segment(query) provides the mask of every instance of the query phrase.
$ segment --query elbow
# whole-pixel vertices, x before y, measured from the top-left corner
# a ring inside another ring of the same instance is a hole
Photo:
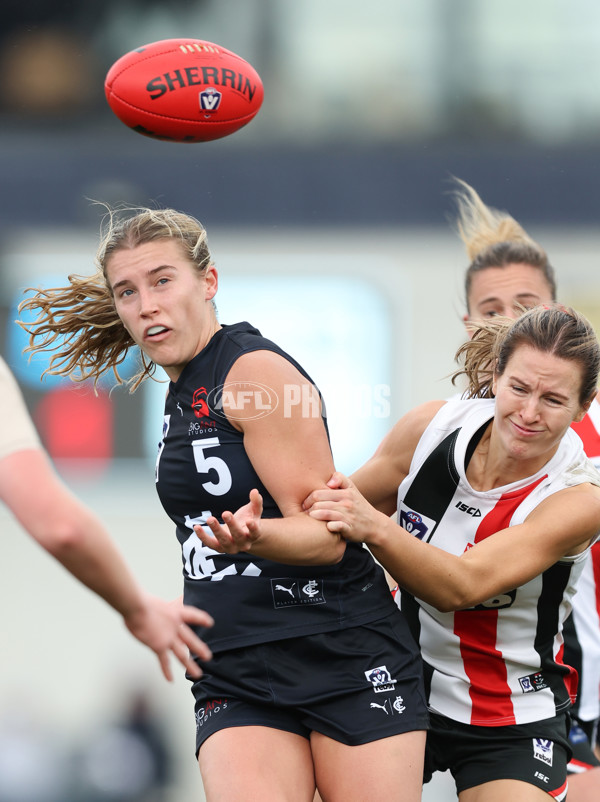
[[[341,562],[344,557],[346,549],[346,543],[341,537],[333,543],[328,544],[325,549],[321,549],[313,555],[313,557],[310,561],[311,564],[316,565],[335,565]]]
[[[424,594],[420,594],[418,590],[415,595],[422,599],[442,613],[448,613],[470,608],[479,603],[481,594],[481,586],[479,577],[465,565],[461,558],[449,558],[450,566],[440,566],[438,571],[429,573],[426,580],[426,590]]]
[[[451,598],[444,596],[443,598],[432,602],[432,606],[434,606],[439,612],[444,613],[454,612],[462,607],[460,602]]]
[[[343,559],[345,554],[347,542],[340,538],[335,548],[332,553],[332,557],[331,564],[336,564],[340,563]]]
[[[441,613],[448,613],[463,609],[467,609],[473,606],[476,602],[465,594],[461,589],[449,587],[440,587],[427,598],[423,599]]]
[[[85,533],[81,525],[73,521],[63,520],[59,520],[46,527],[36,535],[36,533],[32,533],[34,537],[41,546],[54,557],[60,560],[80,551],[85,540]]]

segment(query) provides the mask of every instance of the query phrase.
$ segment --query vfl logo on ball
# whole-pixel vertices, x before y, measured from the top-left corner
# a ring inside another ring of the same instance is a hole
[[[391,678],[391,675],[386,666],[380,666],[364,672],[367,679],[372,685],[375,693],[384,693],[393,691],[397,680]]]
[[[293,606],[321,604],[326,603],[322,581],[313,579],[289,579],[271,580],[271,585],[275,609]]]
[[[213,112],[218,109],[222,98],[222,93],[213,87],[208,87],[199,93],[199,102],[200,110],[206,112]]]

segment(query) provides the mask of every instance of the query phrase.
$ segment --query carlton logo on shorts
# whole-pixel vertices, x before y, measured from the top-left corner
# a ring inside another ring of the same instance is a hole
[[[393,702],[389,699],[383,700],[382,704],[375,702],[370,702],[370,709],[377,709],[383,711],[387,716],[396,714],[401,715],[406,710],[406,706],[404,704],[404,700],[402,696],[397,696]]]
[[[367,679],[373,685],[373,690],[377,693],[385,693],[393,691],[397,680],[392,678],[390,673],[385,666],[380,666],[364,672]]]
[[[284,608],[292,606],[322,604],[326,603],[322,580],[295,578],[297,579],[287,578],[283,579],[271,579],[271,586],[274,604],[275,609]]]
[[[543,762],[549,766],[553,766],[553,741],[547,739],[535,738],[533,740],[533,756],[534,758]]]

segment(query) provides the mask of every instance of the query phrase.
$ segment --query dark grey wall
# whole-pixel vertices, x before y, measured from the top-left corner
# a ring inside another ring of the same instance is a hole
[[[507,209],[524,224],[596,224],[600,219],[600,147],[549,147],[504,143],[480,145],[470,142],[375,146],[332,145],[310,148],[238,144],[241,135],[210,143],[186,145],[155,141],[125,129],[117,132],[108,124],[104,130],[4,131],[0,136],[0,230],[31,222],[35,225],[96,225],[98,215],[86,198],[134,203],[155,202],[189,211],[208,225],[314,226],[349,225],[389,226],[419,224],[443,225],[451,206],[449,175],[454,174],[473,184],[488,204]]]

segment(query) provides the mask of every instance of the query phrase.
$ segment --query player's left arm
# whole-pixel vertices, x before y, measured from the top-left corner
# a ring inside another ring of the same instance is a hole
[[[576,555],[585,549],[600,530],[600,489],[590,485],[582,485],[557,492],[541,503],[522,523],[498,531],[459,556],[422,554],[428,546],[412,537],[414,542],[426,547],[420,551],[419,560],[424,556],[425,560],[419,564],[413,562],[408,579],[406,566],[401,571],[403,581],[388,567],[396,579],[419,597],[446,611],[469,608],[521,586],[542,573],[564,557]],[[423,594],[423,586],[427,587],[427,594]],[[378,557],[378,548],[372,552]]]
[[[344,493],[337,503],[322,503],[310,514],[328,522],[328,527],[346,539],[366,543],[373,554],[399,585],[438,609],[445,612],[472,607],[523,585],[563,558],[576,555],[584,550],[600,531],[600,488],[587,483],[562,490],[541,502],[523,523],[499,530],[460,555],[454,555],[432,544],[421,541],[389,518],[368,505],[350,480],[343,478]]]
[[[334,464],[322,415],[321,402],[317,390],[287,359],[273,352],[261,350],[245,354],[235,362],[227,377],[227,383],[246,382],[258,376],[278,402],[275,408],[267,415],[255,405],[256,401],[250,397],[242,410],[236,408],[234,417],[230,415],[230,423],[243,432],[245,449],[258,476],[277,504],[284,518],[266,519],[260,517],[262,507],[255,498],[242,510],[242,517],[224,514],[225,528],[214,519],[207,521],[213,535],[196,528],[197,534],[205,544],[220,551],[250,550],[259,556],[290,564],[333,564],[343,557],[346,545],[339,535],[329,532],[325,524],[312,518],[303,510],[302,502],[313,489],[325,486],[334,471]],[[240,520],[245,513],[246,521]]]
[[[587,483],[565,489],[553,494],[543,501],[531,512],[523,523],[502,530],[487,538],[465,553],[460,558],[467,567],[471,579],[469,594],[478,600],[470,604],[480,602],[523,585],[562,559],[575,556],[585,550],[600,532],[600,488]]]

